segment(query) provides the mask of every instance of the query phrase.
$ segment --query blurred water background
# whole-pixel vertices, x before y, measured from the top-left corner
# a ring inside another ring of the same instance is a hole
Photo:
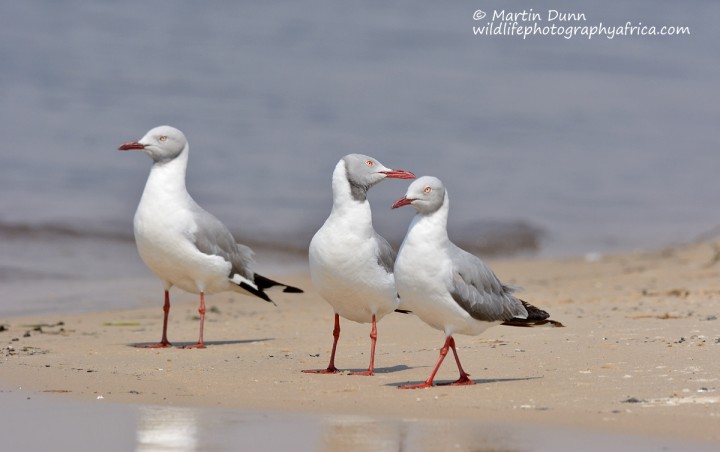
[[[58,1],[6,2],[0,14],[0,275],[5,294],[0,313],[95,309],[160,302],[160,288],[137,257],[132,237],[132,219],[151,161],[141,153],[119,153],[116,148],[161,123],[183,129],[191,144],[188,188],[198,202],[228,225],[240,241],[253,246],[266,273],[304,269],[307,243],[330,211],[330,174],[339,158],[354,151],[374,156],[387,166],[440,177],[447,185],[451,198],[450,233],[455,242],[484,256],[536,255],[559,256],[653,248],[690,241],[720,224],[718,165],[720,3],[708,0],[587,1],[551,0],[516,2],[468,1],[308,2]],[[586,19],[558,25],[664,25],[689,27],[690,35],[593,37],[531,36],[475,36],[473,26],[486,25],[495,9],[517,12],[531,9],[546,18],[548,9],[584,14]],[[376,229],[397,246],[408,225],[413,209],[389,210],[393,201],[404,194],[408,181],[389,180],[370,191]],[[129,297],[128,286],[144,294],[147,283],[153,294]],[[472,18],[478,8],[490,13],[481,21]]]

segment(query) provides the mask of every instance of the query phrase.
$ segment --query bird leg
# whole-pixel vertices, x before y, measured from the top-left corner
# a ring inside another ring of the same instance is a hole
[[[470,376],[462,368],[455,346],[455,342],[452,336],[448,336],[443,347],[441,349],[439,358],[429,378],[424,383],[399,386],[399,389],[415,389],[432,387],[434,378],[450,348],[452,349],[460,374],[460,378],[456,381],[448,383],[440,383],[437,385],[470,385],[475,383],[472,380],[468,378]]]
[[[331,355],[330,362],[327,369],[323,370],[303,370],[302,372],[306,373],[321,374],[333,374],[339,372],[337,368],[335,367],[334,362],[337,344],[340,335],[340,331],[339,314],[335,313],[335,317],[333,333],[334,340],[333,343]]]
[[[374,376],[374,365],[375,349],[377,337],[376,315],[373,313],[372,319],[372,327],[370,335],[371,343],[371,352],[370,363],[369,367],[367,371],[357,372],[353,372],[352,375]]]
[[[199,339],[197,343],[192,345],[183,346],[179,347],[185,349],[202,348],[206,348],[203,340],[203,336],[205,315],[206,310],[204,298],[204,292],[200,292],[200,305],[198,311],[200,315],[200,326]]]
[[[448,352],[451,342],[454,343],[452,336],[448,336],[443,347],[441,348],[439,358],[431,374],[427,380],[423,383],[418,384],[408,385],[399,386],[399,389],[411,389],[428,388],[433,386],[433,380],[443,361]],[[454,345],[453,346],[454,351]]]
[[[167,336],[167,328],[170,306],[169,290],[165,290],[165,299],[163,308],[164,314],[163,325],[163,329],[161,342],[155,344],[141,345],[136,345],[137,348],[161,348],[170,347],[172,344],[168,341]]]
[[[454,340],[450,335],[449,340],[449,345],[453,352],[458,368],[460,375],[459,379],[453,382],[447,383],[438,383],[438,385],[451,385],[449,386],[458,385],[470,385],[475,384],[473,380],[470,379],[468,374],[464,371],[461,365],[458,354],[455,347],[455,342]]]

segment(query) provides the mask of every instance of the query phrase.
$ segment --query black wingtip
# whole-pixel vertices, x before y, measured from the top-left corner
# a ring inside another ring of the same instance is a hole
[[[549,313],[543,310],[538,308],[531,304],[523,300],[520,300],[523,305],[527,311],[528,315],[527,320],[530,321],[539,321],[548,319],[551,315]]]
[[[528,312],[528,316],[526,319],[516,318],[511,319],[502,323],[501,325],[521,327],[527,327],[540,326],[549,324],[553,327],[564,327],[563,323],[550,319],[549,320],[550,314],[543,310],[538,308],[533,305],[522,300],[520,300]]]
[[[279,286],[279,287],[283,287],[283,292],[288,293],[305,293],[302,289],[284,284],[273,280],[256,273],[254,275],[254,281],[257,286],[260,290],[268,289]]]
[[[238,286],[250,293],[266,301],[276,305],[274,301],[264,292],[261,290],[256,289],[245,282],[241,282]]]
[[[290,286],[285,286],[285,289],[284,287],[283,292],[288,293],[303,293],[305,292],[301,289],[296,287]]]
[[[397,309],[393,312],[395,312],[403,314],[412,314],[412,311],[403,309]]]
[[[501,325],[507,326],[522,327],[531,327],[540,326],[548,324],[553,327],[564,327],[563,323],[553,320],[549,319],[539,320],[532,320],[516,318],[503,322]]]

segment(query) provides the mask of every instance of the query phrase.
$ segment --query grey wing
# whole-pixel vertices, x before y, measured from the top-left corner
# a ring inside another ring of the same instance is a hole
[[[494,273],[477,257],[456,247],[452,253],[453,267],[453,278],[450,289],[451,296],[459,305],[475,319],[483,321],[505,321],[515,318],[526,318],[528,314],[521,301],[512,295],[513,289],[502,284]]]
[[[387,271],[387,273],[393,274],[394,263],[396,258],[396,252],[388,242],[381,236],[374,231],[374,238],[378,244],[378,248],[377,263]]]
[[[220,256],[232,264],[232,268],[229,277],[238,274],[253,282],[253,274],[252,267],[254,263],[253,258],[253,252],[249,247],[236,243],[234,238],[227,228],[214,216],[198,207],[199,211],[196,214],[195,221],[196,219],[197,229],[192,238],[198,250],[205,254]]]

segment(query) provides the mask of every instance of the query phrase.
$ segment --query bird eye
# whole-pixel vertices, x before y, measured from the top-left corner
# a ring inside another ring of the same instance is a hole
[[[374,166],[374,162],[372,160],[368,160],[367,159],[366,164],[368,167],[372,167]]]
[[[424,193],[428,194],[429,193],[433,190],[432,189],[430,186],[426,186],[424,189]]]
[[[168,136],[163,135],[159,137],[159,141],[163,142],[167,141],[168,137]]]

